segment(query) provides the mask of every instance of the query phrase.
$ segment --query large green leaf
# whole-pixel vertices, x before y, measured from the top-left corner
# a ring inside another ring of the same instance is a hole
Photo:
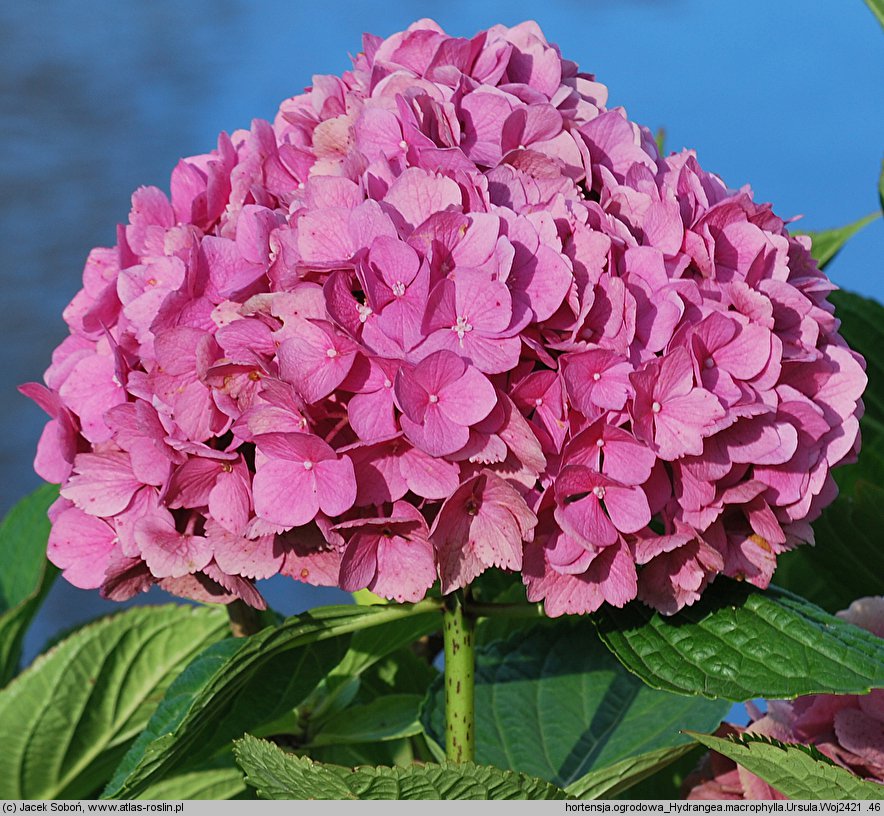
[[[881,212],[875,212],[842,227],[828,230],[804,233],[811,237],[812,243],[811,253],[818,262],[820,269],[824,269],[844,246],[846,242],[863,228],[881,216]]]
[[[667,618],[635,602],[620,610],[605,606],[596,619],[601,637],[620,661],[653,688],[679,693],[744,701],[759,697],[780,699],[815,693],[863,693],[884,684],[884,640],[827,613],[803,599],[774,587],[765,591],[721,577],[697,604]]]
[[[82,628],[40,658],[0,693],[0,733],[4,734],[0,758],[0,799],[91,798],[146,723],[173,677],[197,652],[226,634],[226,616],[220,610],[172,605],[131,609]]]
[[[419,709],[423,696],[416,694],[394,694],[377,698],[368,704],[352,706],[344,709],[325,721],[311,740],[311,746],[369,743],[391,740],[415,735],[421,733],[421,726],[418,720]]]
[[[664,749],[627,758],[612,765],[594,770],[567,786],[566,792],[575,798],[588,799],[611,798],[625,790],[630,790],[637,784],[666,768],[696,749],[694,745],[688,743],[676,747]],[[667,795],[666,797],[655,796],[652,798],[679,798]],[[637,795],[628,798],[642,798]]]
[[[196,658],[173,684],[145,730],[119,766],[102,796],[109,798],[138,796],[145,788],[173,772],[179,772],[223,749],[232,739],[275,719],[302,703],[347,654],[352,632],[388,625],[397,630],[406,617],[413,629],[419,621],[427,632],[438,626],[438,613],[434,607],[390,606],[370,607],[345,606],[319,608],[288,619],[278,627],[265,629],[249,638],[217,644]],[[366,666],[364,657],[358,665]]]
[[[146,788],[138,798],[145,800],[223,800],[254,798],[247,787],[241,770],[234,762],[232,752],[228,752],[219,759],[192,770],[170,776]]]
[[[45,485],[14,505],[0,525],[0,686],[5,685],[16,673],[21,656],[22,642],[26,631],[59,571],[46,560],[46,548],[50,525],[45,511],[58,496],[58,488],[53,485]]]
[[[814,749],[801,745],[784,744],[758,735],[744,735],[732,738],[724,738],[703,734],[691,734],[697,741],[736,762],[790,798],[805,800],[884,800],[884,785],[863,780],[837,765]]]
[[[475,799],[482,800],[515,799],[542,800],[567,798],[565,792],[546,782],[525,775],[490,767],[483,767],[470,763],[411,766],[407,768],[361,767],[354,770],[338,766],[315,763],[308,758],[286,753],[271,743],[248,736],[235,743],[234,751],[238,762],[246,774],[246,782],[255,788],[262,799],[407,800],[427,800]]]
[[[538,626],[477,650],[475,681],[476,717],[476,762],[536,775],[564,788],[596,770],[600,773],[585,784],[596,796],[604,792],[604,770],[630,759],[637,774],[664,763],[667,751],[676,759],[679,747],[690,743],[678,729],[714,730],[731,706],[725,702],[683,697],[652,690],[621,666],[600,641],[589,619],[561,622],[555,627]],[[440,677],[429,691],[421,718],[426,731],[437,743],[444,744],[444,690]],[[626,765],[614,769],[611,785],[624,784],[632,771]]]
[[[683,798],[683,782],[696,768],[703,752],[702,747],[695,744],[692,750],[688,749],[683,755],[676,760],[656,769],[651,773],[641,778],[630,780],[627,786],[607,796],[624,800],[647,800],[666,799],[675,800]]]

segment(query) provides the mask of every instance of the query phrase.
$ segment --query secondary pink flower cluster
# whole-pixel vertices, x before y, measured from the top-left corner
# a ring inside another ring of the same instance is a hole
[[[752,705],[753,722],[746,728],[724,724],[717,733],[722,735],[746,733],[763,735],[786,743],[798,743],[813,746],[836,763],[864,779],[884,784],[884,689],[878,688],[865,695],[810,695],[791,702],[771,701],[764,715]],[[715,752],[711,752],[704,759],[698,769],[685,780],[686,799],[747,799],[764,800],[788,798],[755,775]],[[884,597],[870,597],[856,601],[838,616],[884,639]]]
[[[766,586],[779,553],[813,537],[809,523],[836,494],[830,468],[856,453],[864,363],[842,341],[827,295],[833,288],[810,257],[807,239],[792,237],[771,209],[702,170],[691,151],[661,157],[648,131],[606,105],[607,89],[549,45],[535,23],[488,29],[469,39],[451,37],[426,19],[384,40],[370,36],[344,76],[316,76],[308,92],[284,101],[274,121],[220,136],[216,151],[182,160],[171,174],[171,198],[156,188],[139,188],[115,247],[90,253],[81,290],[64,313],[72,335],[57,348],[43,386],[23,387],[52,417],[39,443],[36,469],[62,486],[48,552],[72,583],[121,599],[154,583],[186,595],[262,603],[252,581],[277,574],[414,602],[439,578],[444,593],[465,585],[490,566],[521,572],[532,600],[544,600],[550,615],[586,611],[639,598],[667,613],[693,602],[719,572]]]

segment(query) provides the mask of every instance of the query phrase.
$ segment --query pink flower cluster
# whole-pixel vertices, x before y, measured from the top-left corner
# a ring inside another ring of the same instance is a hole
[[[810,695],[791,702],[771,701],[764,715],[752,705],[753,722],[746,728],[724,724],[719,731],[719,735],[747,733],[758,734],[787,743],[798,743],[813,746],[840,766],[865,779],[884,784],[884,689],[878,688],[865,695]],[[705,757],[698,769],[685,780],[686,799],[768,800],[788,798],[755,775],[713,751]],[[884,597],[870,597],[856,601],[838,616],[884,639]]]
[[[581,613],[639,598],[668,614],[694,601],[720,572],[766,586],[781,552],[813,538],[809,523],[836,494],[830,468],[857,453],[863,361],[845,345],[826,295],[834,288],[772,210],[702,170],[691,151],[661,157],[648,131],[606,105],[607,89],[549,45],[535,23],[488,29],[469,39],[451,37],[424,19],[385,40],[368,35],[351,72],[314,78],[310,90],[283,102],[275,119],[219,138],[216,151],[182,160],[171,174],[171,198],[153,187],[138,189],[115,248],[93,250],[85,266],[84,285],[63,314],[72,332],[56,351],[43,385],[22,388],[52,416],[39,443],[36,470],[61,486],[48,553],[72,583],[122,599],[155,583],[185,595],[262,603],[253,581],[281,573],[309,583],[369,589],[400,601],[416,601],[440,578],[443,593],[465,585],[489,567],[522,572],[530,600],[544,600],[548,614]]]

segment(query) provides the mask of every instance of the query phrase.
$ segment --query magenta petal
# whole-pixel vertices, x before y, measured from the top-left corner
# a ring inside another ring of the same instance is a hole
[[[287,528],[305,524],[314,518],[320,507],[315,474],[305,469],[303,464],[282,460],[269,460],[257,468],[253,483],[255,512],[261,518]]]
[[[725,412],[717,398],[712,394],[702,389],[695,389],[687,394],[668,399],[656,414],[655,421],[656,428],[654,440],[658,448],[660,457],[672,461],[687,454],[700,455],[703,451],[703,438],[711,433],[715,422],[723,418]]]
[[[497,403],[497,398],[493,387],[487,378],[474,368],[468,367],[462,376],[456,382],[445,385],[437,391],[439,411],[448,419],[462,425],[473,425],[486,417]]]
[[[391,389],[383,387],[371,393],[353,395],[348,405],[348,411],[350,423],[354,430],[363,441],[368,443],[388,438],[396,434],[397,429],[394,416],[394,407]]]
[[[616,528],[623,533],[633,533],[645,527],[651,521],[651,514],[646,495],[640,487],[622,487],[612,484],[605,488],[604,502],[608,515]]]
[[[600,501],[596,495],[590,493],[588,497],[574,501],[556,508],[555,517],[563,529],[596,548],[608,546],[617,541],[617,530],[604,512]]]
[[[415,448],[402,454],[399,460],[399,467],[401,475],[410,490],[419,496],[429,499],[443,499],[451,495],[457,488],[459,479],[459,467],[455,463],[432,457]]]
[[[355,501],[357,490],[353,464],[349,457],[345,456],[339,459],[331,459],[316,463],[314,467],[315,483],[320,509],[327,515],[331,517],[338,515],[349,509]]]
[[[416,602],[422,599],[436,580],[437,572],[433,548],[427,539],[417,537],[409,539],[397,536],[381,539],[378,546],[378,566],[377,577],[371,585],[372,591],[382,597],[402,602]]]
[[[380,536],[362,535],[356,534],[345,551],[341,562],[340,573],[340,587],[346,591],[353,592],[368,587],[374,580],[378,571],[378,547]]]
[[[209,515],[233,534],[243,534],[249,519],[252,503],[248,472],[243,465],[229,470],[222,467],[208,501]]]
[[[313,403],[328,395],[343,382],[353,363],[356,347],[349,341],[324,328],[305,320],[296,319],[286,331],[287,338],[278,350],[281,377],[292,383],[308,403]]]
[[[173,519],[168,512],[159,512],[142,517],[135,525],[135,539],[145,560],[154,576],[175,578],[196,572],[206,566],[212,558],[212,550],[208,541],[202,537],[177,532]]]
[[[221,570],[230,575],[240,575],[254,579],[268,578],[279,572],[284,560],[284,550],[276,544],[276,535],[266,535],[251,539],[231,533],[230,531],[210,521],[206,526],[206,535],[212,546],[214,559]]]
[[[414,423],[407,415],[400,416],[400,423],[404,432],[414,445],[432,456],[442,456],[453,453],[463,447],[469,439],[469,431],[467,427],[451,421],[443,414],[437,405],[430,405],[424,415],[422,424]]]

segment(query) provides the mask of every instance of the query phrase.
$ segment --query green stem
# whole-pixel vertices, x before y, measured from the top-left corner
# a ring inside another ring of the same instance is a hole
[[[474,761],[475,751],[474,673],[475,669],[474,634],[474,620],[465,614],[463,596],[459,591],[446,596],[443,614],[446,732],[446,756],[450,761],[459,762]]]
[[[485,603],[469,602],[466,608],[466,614],[473,618],[488,617],[518,619],[530,619],[535,618],[539,619],[545,617],[542,604],[506,603]]]

